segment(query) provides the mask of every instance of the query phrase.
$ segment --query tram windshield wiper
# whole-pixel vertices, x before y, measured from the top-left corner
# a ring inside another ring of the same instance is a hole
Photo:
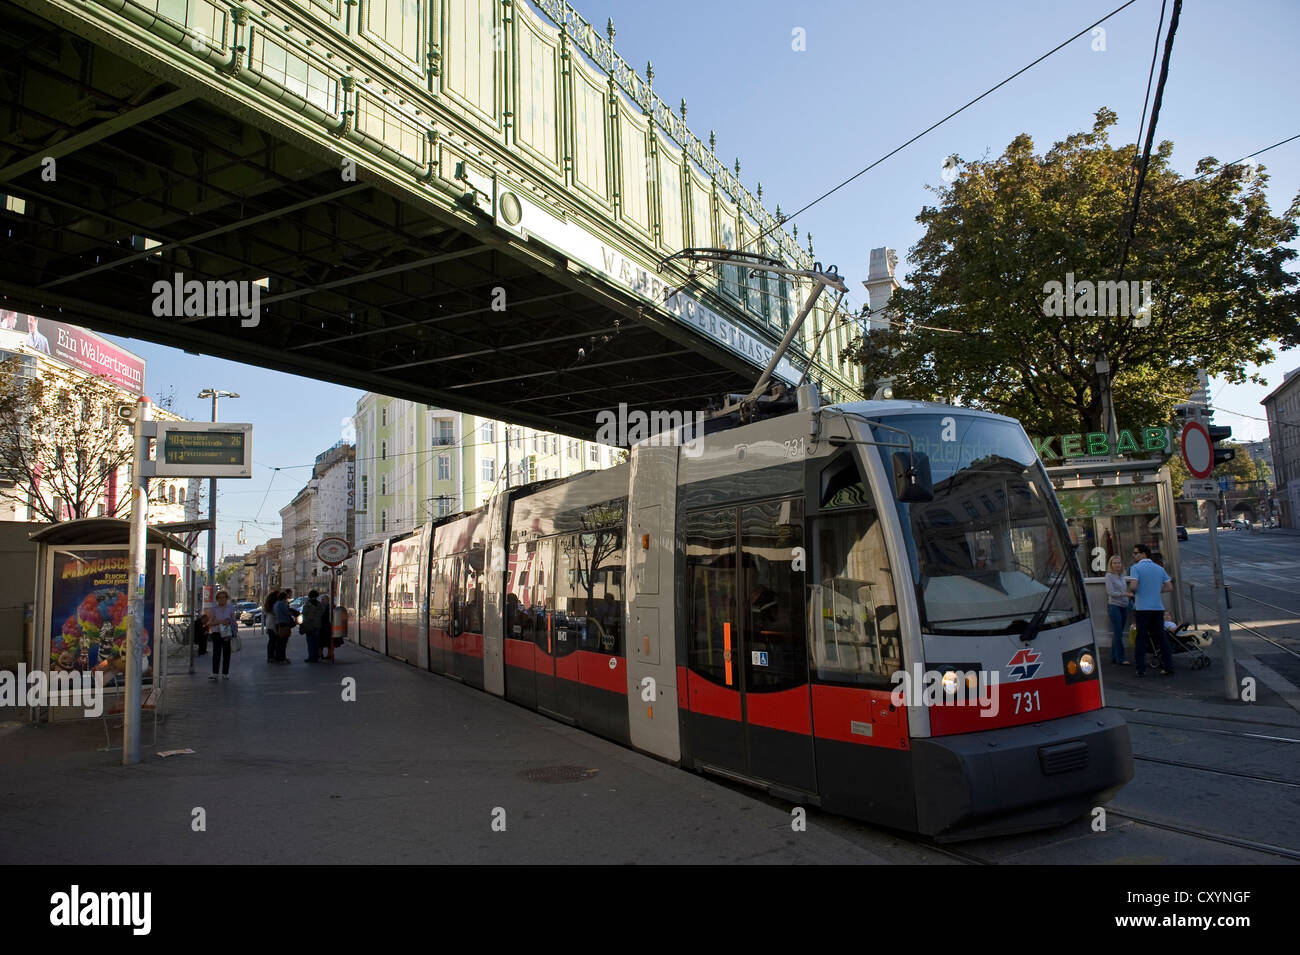
[[[1026,643],[1035,639],[1045,620],[1049,608],[1066,576],[1069,565],[1067,560],[1062,566],[1053,580],[1043,600],[1031,618],[1024,624],[1020,639]],[[1017,620],[1012,625],[1022,622]]]

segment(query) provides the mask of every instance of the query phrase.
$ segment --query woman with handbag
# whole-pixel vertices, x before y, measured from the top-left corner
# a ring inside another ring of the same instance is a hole
[[[217,680],[219,669],[223,678],[228,679],[231,654],[238,635],[237,625],[234,614],[234,606],[229,601],[229,593],[223,589],[216,593],[216,604],[211,608],[212,668],[211,680]]]

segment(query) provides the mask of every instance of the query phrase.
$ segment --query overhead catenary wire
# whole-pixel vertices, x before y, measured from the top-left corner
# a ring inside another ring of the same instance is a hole
[[[986,90],[841,182],[791,213],[780,216],[773,225],[763,229],[737,251],[748,251],[769,235],[795,218],[836,193],[870,171],[1031,69],[1136,2],[1138,0],[1129,0],[1090,24],[998,83]],[[676,289],[680,292],[686,292],[695,287],[700,275],[692,270],[685,283]],[[712,271],[718,265],[709,263],[704,271]]]

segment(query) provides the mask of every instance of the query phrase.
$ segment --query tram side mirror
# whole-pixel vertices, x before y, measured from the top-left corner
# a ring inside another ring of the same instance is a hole
[[[925,503],[933,500],[934,496],[928,456],[924,453],[896,451],[892,456],[895,496],[902,503]]]

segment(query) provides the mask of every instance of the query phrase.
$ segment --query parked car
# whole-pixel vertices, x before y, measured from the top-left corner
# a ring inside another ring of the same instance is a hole
[[[240,617],[241,623],[245,625],[257,625],[261,624],[263,616],[263,609],[259,606],[254,604],[251,609],[242,610]]]
[[[1235,529],[1240,529],[1249,530],[1252,525],[1250,520],[1243,517],[1244,518],[1238,518],[1232,521],[1232,527]]]
[[[1178,541],[1188,541],[1188,533],[1185,526],[1180,525],[1176,527],[1176,536]]]

